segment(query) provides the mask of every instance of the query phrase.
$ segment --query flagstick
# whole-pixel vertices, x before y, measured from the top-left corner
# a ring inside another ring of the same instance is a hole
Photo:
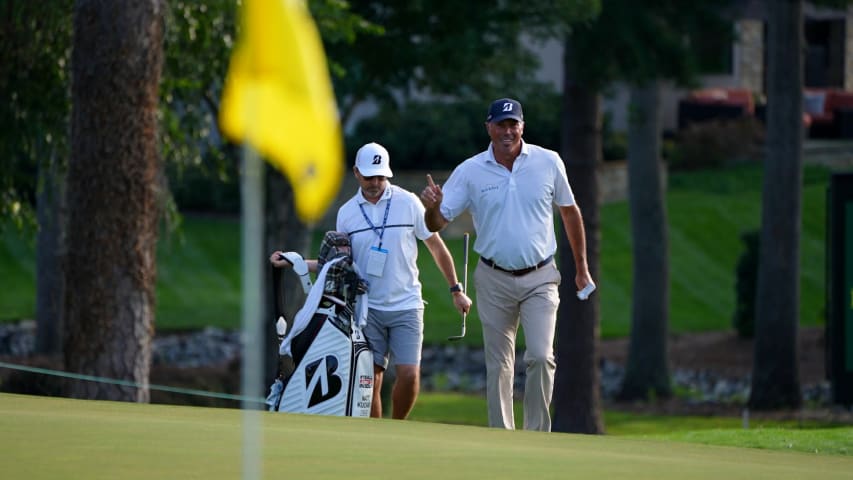
[[[247,480],[254,480],[262,478],[263,469],[262,458],[261,411],[256,403],[250,400],[259,396],[262,388],[262,357],[263,333],[260,315],[261,295],[261,280],[263,241],[262,217],[264,193],[261,173],[262,165],[256,151],[246,142],[242,150],[243,164],[243,173],[241,177],[242,201],[242,247],[241,251],[243,284],[242,299],[242,361],[241,384],[243,419],[243,436],[242,479]]]

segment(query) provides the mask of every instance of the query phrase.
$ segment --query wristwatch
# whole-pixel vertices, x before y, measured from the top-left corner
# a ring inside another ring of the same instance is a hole
[[[460,292],[464,292],[464,288],[462,284],[458,282],[457,283],[449,288],[450,292],[453,293]]]

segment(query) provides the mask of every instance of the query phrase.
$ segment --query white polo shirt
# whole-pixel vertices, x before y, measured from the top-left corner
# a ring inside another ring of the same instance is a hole
[[[442,188],[443,198],[440,210],[445,219],[452,220],[467,209],[471,214],[477,236],[473,248],[480,256],[490,259],[503,268],[515,270],[534,266],[557,251],[554,220],[554,206],[569,206],[575,203],[562,160],[556,152],[523,142],[520,155],[516,158],[511,172],[495,160],[491,143],[487,150],[466,160],[456,167]]]
[[[367,272],[367,264],[371,247],[378,247],[387,205],[388,214],[382,239],[381,248],[388,251],[382,275],[378,276],[365,274],[369,282],[368,301],[369,307],[379,310],[400,310],[424,308],[417,264],[418,249],[417,240],[426,240],[434,234],[427,229],[424,219],[425,210],[418,196],[388,182],[381,198],[375,205],[364,199],[361,189],[338,210],[336,230],[348,234],[352,247],[354,260],[362,273]],[[362,208],[370,222],[365,219]]]

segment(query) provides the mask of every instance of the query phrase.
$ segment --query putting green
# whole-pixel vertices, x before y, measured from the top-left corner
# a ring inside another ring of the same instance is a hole
[[[233,479],[242,476],[242,427],[244,418],[260,418],[263,434],[261,441],[264,478],[430,479],[519,478],[684,479],[851,479],[853,458],[612,437],[514,431],[441,424],[250,412],[249,416],[240,410],[139,404],[0,394],[0,473],[7,479],[137,479],[168,478]]]

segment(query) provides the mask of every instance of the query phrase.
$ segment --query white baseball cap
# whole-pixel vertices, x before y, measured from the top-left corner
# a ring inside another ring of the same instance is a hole
[[[365,177],[381,176],[388,177],[394,177],[390,167],[390,159],[387,150],[382,146],[373,142],[364,145],[357,151],[355,164],[358,169],[360,174]]]

